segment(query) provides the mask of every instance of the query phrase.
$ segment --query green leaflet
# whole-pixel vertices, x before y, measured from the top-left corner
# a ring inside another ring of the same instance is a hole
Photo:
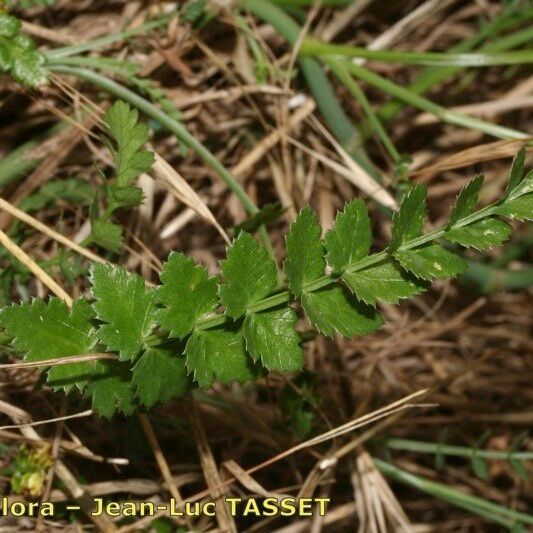
[[[426,280],[439,279],[443,279],[461,274],[466,268],[466,262],[455,254],[447,250],[441,246],[433,243],[434,244],[427,244],[419,248],[396,252],[395,257],[399,262],[403,268],[417,277]]]
[[[135,394],[141,403],[149,407],[161,402],[168,402],[171,398],[183,395],[189,388],[189,381],[187,377],[187,369],[185,365],[185,356],[177,355],[174,350],[163,348],[152,348],[147,350],[137,362],[133,369],[132,384],[135,390]]]
[[[132,414],[137,406],[135,401],[130,383],[131,376],[123,364],[112,362],[114,361],[96,361],[93,371],[91,375],[91,380],[85,392],[86,396],[91,398],[93,410],[106,418],[111,418],[117,410],[126,415]]]
[[[234,381],[246,382],[253,379],[254,375],[251,365],[251,361],[246,351],[242,331],[233,331],[216,329],[197,332],[193,333],[187,343],[185,350],[187,368],[201,387],[209,387],[215,377],[223,383]]]
[[[337,333],[347,337],[354,337],[372,333],[384,324],[381,316],[374,308],[359,301],[339,285],[314,292],[304,293],[301,299],[302,306],[306,314],[316,327],[325,335],[331,336]]]
[[[324,242],[327,253],[326,258],[329,265],[333,268],[335,272],[340,273],[347,265],[363,258],[368,255],[372,241],[371,225],[367,207],[362,199],[355,199],[346,205],[343,211],[337,214],[334,227],[325,236]]]
[[[144,198],[143,191],[138,187],[130,187],[132,186],[120,187],[113,186],[109,188],[112,201],[113,201],[117,208],[126,207],[134,207],[141,204]]]
[[[131,274],[121,267],[110,265],[94,264],[91,269],[92,292],[95,299],[93,306],[98,319],[105,323],[98,328],[98,338],[109,350],[118,352],[121,360],[132,360],[136,358],[144,344],[144,342],[155,326],[155,289],[145,289],[144,280],[137,273]]]
[[[464,227],[452,228],[445,236],[448,241],[459,244],[465,247],[472,247],[478,250],[485,250],[493,246],[500,245],[509,238],[512,228],[504,222],[494,218],[490,218],[481,220]]]
[[[398,249],[404,242],[411,240],[421,235],[426,212],[426,199],[427,189],[424,184],[419,184],[407,192],[402,201],[399,211],[395,213],[393,217],[392,236],[389,246],[389,250],[394,251]]]
[[[219,288],[219,294],[222,304],[226,306],[228,315],[236,319],[248,312],[249,306],[261,300],[267,296],[277,287],[277,271],[275,263],[270,257],[266,249],[260,245],[249,233],[241,232],[238,237],[227,250],[227,259],[221,262],[221,269],[224,281]]]
[[[20,32],[21,28],[21,24],[18,19],[5,13],[0,11],[0,70],[10,74],[14,80],[28,87],[35,87],[47,83],[47,74],[44,67],[45,59],[43,55],[37,51],[33,40],[28,36]]]
[[[62,180],[54,180],[47,183],[40,188],[38,192],[23,199],[20,204],[21,209],[27,212],[39,210],[56,201],[62,199],[75,203],[82,202],[87,203],[91,201],[93,194],[92,188],[87,181],[77,178],[70,178]]]
[[[514,158],[508,178],[507,186],[504,197],[505,198],[509,197],[511,193],[515,190],[522,180],[525,160],[525,148],[526,147],[522,146]]]
[[[428,288],[428,284],[410,275],[402,269],[393,261],[386,260],[381,263],[358,271],[345,271],[341,277],[351,291],[356,295],[359,300],[371,305],[375,305],[378,300],[394,304],[398,303],[400,299],[411,297],[422,293]]]
[[[209,277],[206,269],[181,253],[171,252],[160,276],[162,283],[158,291],[158,300],[164,307],[157,313],[159,325],[170,333],[171,337],[183,338],[192,331],[196,324],[201,318],[215,309],[218,304],[216,279]]]
[[[92,228],[91,236],[92,240],[99,246],[114,253],[120,252],[122,245],[122,236],[123,230],[121,226],[113,223],[95,219],[91,221],[91,230]]]
[[[0,314],[0,323],[5,329],[7,334],[13,338],[13,345],[16,351],[23,354],[26,361],[37,361],[92,353],[97,340],[92,324],[93,312],[88,302],[83,299],[76,300],[71,311],[63,301],[52,297],[47,304],[42,299],[3,308]],[[48,372],[48,382],[53,388],[69,391],[75,386],[81,390],[85,387],[94,363],[73,363],[69,364],[52,366]]]
[[[321,228],[317,220],[315,215],[309,208],[305,208],[299,214],[296,220],[292,225],[286,241],[287,251],[287,260],[285,264],[289,287],[294,294],[299,297],[303,294],[306,283],[313,281],[323,275],[325,266],[324,253],[323,246],[321,240]]]
[[[301,370],[303,366],[303,355],[299,336],[295,329],[297,318],[296,314],[291,307],[248,315],[244,322],[244,334],[247,349],[254,361],[261,360],[263,366],[270,371],[291,372]]]
[[[516,199],[522,196],[533,192],[533,170],[530,170],[523,178],[517,186],[512,190],[509,193],[508,199],[511,201]]]
[[[458,221],[474,212],[478,201],[478,195],[484,179],[484,175],[477,175],[463,188],[459,194],[450,214],[448,221],[449,226],[453,226]]]
[[[533,220],[533,192],[522,196],[516,199],[508,201],[498,206],[496,210],[497,214],[508,218],[522,221],[529,220]]]
[[[119,100],[112,105],[106,113],[104,119],[108,126],[111,134],[117,142],[117,148],[112,150],[116,171],[116,186],[121,187],[128,187],[136,177],[150,169],[154,162],[154,154],[140,148],[147,142],[149,130],[146,125],[138,122],[138,110],[130,108],[129,104]]]

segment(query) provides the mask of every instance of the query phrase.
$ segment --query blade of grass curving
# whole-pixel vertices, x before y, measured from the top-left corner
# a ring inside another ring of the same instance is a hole
[[[388,94],[435,116],[442,121],[448,123],[480,131],[498,138],[509,139],[526,139],[530,136],[520,131],[498,125],[473,117],[468,116],[445,108],[365,68],[346,60],[343,62],[345,67],[351,74],[375,87],[379,88]],[[328,57],[324,57],[324,62],[329,65],[330,61]]]

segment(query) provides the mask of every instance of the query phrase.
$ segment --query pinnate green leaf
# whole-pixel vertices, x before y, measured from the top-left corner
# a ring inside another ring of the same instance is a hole
[[[140,148],[147,142],[149,131],[146,125],[138,122],[138,111],[131,108],[126,102],[117,101],[109,108],[104,117],[110,132],[116,141],[118,147],[113,150],[116,172],[116,184],[120,187],[129,186],[136,177],[150,169],[154,162],[154,154]]]
[[[533,193],[529,193],[512,200],[508,200],[496,207],[496,213],[507,218],[522,221],[526,220],[533,221]]]
[[[304,293],[301,298],[302,306],[307,316],[320,332],[328,336],[338,333],[347,337],[354,337],[372,333],[384,324],[380,314],[372,307],[358,300],[341,286],[333,286],[313,292]]]
[[[183,338],[192,331],[199,319],[214,310],[218,304],[216,279],[209,277],[206,269],[180,253],[172,252],[164,266],[161,275],[162,285],[158,291],[158,300],[164,307],[158,311],[158,320],[161,327],[170,332],[171,337]]]
[[[236,319],[249,311],[249,306],[261,300],[270,294],[275,288],[277,284],[277,271],[275,263],[270,257],[266,249],[259,244],[251,235],[245,232],[241,232],[238,237],[229,248],[227,252],[227,258],[221,262],[221,269],[224,281],[219,288],[219,294],[222,302],[226,307],[228,315]]]
[[[241,382],[250,381],[254,377],[250,358],[246,351],[242,331],[234,331],[218,329],[194,332],[188,340],[185,350],[187,368],[201,387],[209,387],[215,377],[223,383],[228,383],[235,380]]]
[[[453,228],[447,232],[445,236],[448,241],[459,244],[465,247],[471,247],[480,250],[485,250],[491,247],[500,245],[509,238],[512,229],[509,225],[502,221],[494,218],[487,218],[462,227]]]
[[[84,395],[92,399],[92,406],[93,410],[105,418],[111,418],[117,410],[126,415],[132,414],[137,406],[134,398],[133,391],[130,380],[131,376],[127,368],[123,364],[107,360],[100,360],[95,362],[94,368],[91,375],[91,379]]]
[[[112,199],[116,205],[117,208],[124,207],[134,207],[141,204],[144,198],[143,191],[139,187],[135,187],[131,186],[121,187],[114,186],[110,187],[110,191]]]
[[[345,271],[342,276],[343,281],[359,300],[371,305],[375,305],[378,300],[385,302],[394,304],[398,303],[400,299],[414,296],[420,294],[429,288],[427,283],[416,278],[406,272],[393,261],[386,260],[378,264],[358,271]]]
[[[155,289],[145,289],[145,282],[138,273],[129,273],[122,267],[111,265],[94,264],[91,269],[92,292],[95,299],[93,307],[99,320],[106,323],[99,327],[97,334],[100,341],[110,350],[118,352],[121,360],[134,360],[143,346],[144,342],[155,326]]]
[[[395,213],[393,217],[392,238],[389,246],[389,250],[394,251],[407,241],[411,240],[421,235],[426,212],[426,197],[427,189],[424,184],[419,184],[408,191],[402,201],[399,211]]]
[[[91,307],[85,299],[76,300],[71,310],[64,302],[56,298],[51,298],[47,304],[42,299],[3,308],[0,314],[0,323],[5,329],[7,335],[13,338],[13,345],[16,351],[24,356],[25,361],[37,361],[92,353],[97,340],[91,320],[94,315]],[[74,363],[52,366],[48,372],[48,382],[52,387],[69,391],[76,385],[81,391],[86,385],[93,363]]]
[[[343,211],[337,214],[334,227],[326,234],[324,241],[327,252],[326,258],[329,265],[332,266],[335,272],[340,273],[349,264],[365,257],[369,252],[372,241],[371,225],[367,207],[362,199],[355,199],[346,205]]]
[[[305,288],[305,284],[315,280],[323,275],[325,266],[324,251],[321,239],[321,228],[317,220],[315,215],[309,208],[305,208],[299,214],[296,220],[291,226],[290,232],[287,237],[287,260],[285,264],[289,287],[296,296],[301,296]]]
[[[465,270],[467,265],[465,261],[456,255],[437,244],[427,244],[418,248],[396,252],[395,257],[399,262],[403,268],[417,277],[425,280],[442,279],[459,275]]]
[[[159,402],[168,402],[171,398],[183,395],[189,388],[188,372],[185,363],[185,356],[177,355],[174,350],[165,348],[150,348],[140,357],[133,369],[132,385],[140,402],[149,408]]]
[[[448,220],[448,224],[452,226],[460,220],[473,213],[476,207],[478,199],[478,195],[484,179],[484,175],[477,175],[462,189],[457,198],[454,207],[453,207]]]
[[[303,356],[299,336],[295,329],[297,318],[296,314],[291,307],[247,315],[244,323],[244,335],[246,342],[246,347],[251,356],[255,361],[260,360],[265,368],[271,371],[290,372],[301,370],[303,366]]]

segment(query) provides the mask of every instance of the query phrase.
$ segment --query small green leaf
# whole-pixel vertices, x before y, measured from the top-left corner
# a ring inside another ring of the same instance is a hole
[[[14,80],[28,87],[34,88],[47,83],[47,71],[43,66],[45,62],[44,56],[36,50],[25,50],[19,49],[16,52],[12,52],[12,57],[11,74]]]
[[[474,454],[471,460],[472,469],[477,477],[483,480],[488,480],[488,468],[486,460],[478,455]]]
[[[216,278],[210,278],[206,269],[181,253],[171,252],[161,274],[162,286],[158,289],[159,300],[165,307],[159,310],[158,317],[159,325],[164,329],[170,332],[171,337],[183,338],[192,331],[199,319],[214,310],[218,304]]]
[[[303,294],[301,300],[302,306],[306,314],[317,329],[326,335],[331,336],[336,332],[347,337],[353,337],[365,335],[373,332],[383,325],[383,320],[380,314],[372,307],[361,302],[343,288],[338,286],[334,286],[317,291]]]
[[[102,416],[109,419],[114,415],[117,410],[126,415],[132,414],[135,410],[136,406],[130,381],[130,374],[125,365],[111,361],[105,360],[96,361],[90,382],[85,393],[86,396],[92,398],[92,406],[93,410]]]
[[[452,226],[462,219],[474,212],[478,201],[478,195],[484,179],[484,175],[477,175],[462,189],[456,200],[454,207],[453,207],[448,220],[448,225]]]
[[[411,240],[421,235],[426,212],[426,201],[427,187],[423,184],[419,184],[407,192],[402,201],[399,211],[395,213],[393,217],[392,236],[389,246],[389,250],[394,251],[407,241]]]
[[[229,383],[233,381],[245,382],[251,380],[254,376],[251,365],[251,361],[246,351],[242,331],[233,332],[233,331],[216,329],[194,332],[188,340],[185,350],[187,368],[201,387],[209,387],[215,377],[223,383]]]
[[[511,201],[516,199],[522,196],[533,192],[533,168],[525,175],[521,181],[509,194],[507,201]]]
[[[449,251],[437,244],[427,244],[422,247],[403,251],[397,251],[394,255],[403,268],[417,277],[425,280],[442,279],[459,275],[466,269],[467,263],[455,254]]]
[[[394,304],[398,303],[400,299],[414,296],[422,293],[428,288],[428,284],[415,278],[403,270],[393,261],[383,261],[383,262],[365,269],[352,272],[346,270],[341,277],[351,291],[356,295],[359,300],[371,305],[375,305],[378,300]]]
[[[327,252],[326,258],[329,265],[332,266],[335,272],[340,273],[349,264],[365,257],[369,252],[372,241],[371,225],[367,207],[362,199],[356,199],[345,205],[344,211],[337,214],[334,227],[326,235],[324,241]]]
[[[303,364],[303,356],[299,336],[295,329],[297,318],[296,314],[291,307],[282,309],[248,315],[244,322],[244,334],[247,349],[254,361],[261,360],[264,367],[271,371],[290,372],[302,370]]]
[[[523,173],[525,160],[525,146],[522,146],[514,158],[508,179],[508,182],[504,197],[508,197],[518,186],[522,180]]]
[[[241,232],[238,237],[227,250],[227,258],[221,262],[221,270],[225,282],[219,286],[219,293],[222,303],[227,309],[228,315],[236,319],[248,312],[249,306],[261,300],[270,294],[275,288],[277,284],[277,271],[275,263],[270,257],[266,249],[260,245],[249,233]]]
[[[132,186],[121,187],[111,186],[110,191],[111,197],[115,204],[117,208],[126,207],[134,207],[142,204],[144,197],[143,191],[138,187],[130,187]]]
[[[494,218],[489,218],[472,223],[463,227],[453,228],[446,233],[445,237],[448,241],[459,244],[465,247],[471,247],[481,251],[489,249],[491,247],[500,245],[509,238],[512,229],[509,225],[502,221]]]
[[[130,185],[136,177],[150,169],[154,162],[154,154],[146,150],[141,150],[142,145],[147,142],[149,133],[148,126],[138,122],[138,111],[131,108],[126,102],[116,101],[105,114],[104,119],[108,126],[111,134],[117,142],[117,149],[113,150],[116,172],[116,184],[120,187],[125,187]]]
[[[533,193],[529,193],[513,200],[508,200],[496,207],[496,213],[507,218],[522,221],[526,220],[533,221]]]
[[[149,407],[159,402],[168,402],[171,398],[183,395],[189,388],[189,382],[187,376],[187,369],[185,365],[185,356],[175,354],[174,350],[161,348],[150,348],[139,359],[133,369],[132,385],[135,389],[135,393],[141,403]]]
[[[123,267],[111,265],[94,264],[91,269],[92,292],[95,298],[93,306],[98,319],[106,323],[99,327],[97,334],[101,342],[110,350],[119,352],[120,360],[134,360],[143,346],[144,342],[155,326],[155,290],[145,288],[145,282],[138,273],[129,274]]]
[[[94,242],[99,246],[114,253],[119,253],[122,247],[122,234],[123,230],[121,226],[116,224],[95,219],[91,221],[91,225],[92,231],[91,236]]]
[[[321,240],[321,228],[317,220],[315,215],[309,208],[305,208],[299,214],[296,220],[291,226],[290,232],[287,237],[287,260],[285,264],[289,287],[294,294],[299,297],[304,292],[305,284],[315,280],[324,274],[325,263],[323,246]]]
[[[0,322],[9,336],[13,338],[13,346],[17,352],[23,354],[26,361],[38,361],[92,353],[97,340],[92,323],[93,311],[88,302],[83,299],[76,300],[71,310],[59,299],[51,298],[47,304],[42,299],[3,308],[0,314]],[[69,391],[75,386],[81,390],[86,386],[93,363],[73,363],[53,366],[48,370],[48,382],[52,387]]]
[[[4,12],[0,11],[0,36],[2,37],[13,38],[21,29],[22,25],[19,19]]]

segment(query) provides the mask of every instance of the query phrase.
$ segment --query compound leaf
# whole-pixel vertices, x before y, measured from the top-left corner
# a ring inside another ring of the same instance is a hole
[[[183,395],[189,388],[188,372],[185,363],[185,356],[177,355],[174,350],[162,348],[150,348],[140,357],[133,369],[132,385],[140,402],[149,408],[159,402],[168,402],[171,398]]]
[[[145,282],[138,273],[129,273],[122,267],[111,265],[94,264],[91,269],[92,292],[95,299],[93,306],[98,319],[105,323],[98,328],[97,335],[101,342],[110,350],[118,352],[121,360],[132,360],[136,358],[144,342],[155,326],[155,290],[145,288]]]
[[[333,267],[334,271],[339,273],[349,264],[365,257],[369,252],[372,240],[371,226],[367,208],[363,200],[359,199],[355,199],[346,205],[343,211],[337,214],[334,227],[325,236],[324,242],[327,253],[326,258],[329,265]]]
[[[533,221],[533,193],[529,193],[512,200],[507,201],[496,208],[496,213],[510,219],[518,220],[522,221],[526,220]]]
[[[363,335],[373,332],[383,325],[383,320],[380,314],[372,307],[358,300],[342,287],[335,286],[303,294],[301,300],[302,306],[306,314],[313,324],[325,335],[330,336],[337,332],[345,337],[354,337]]]
[[[71,311],[64,302],[56,298],[51,298],[47,304],[42,300],[35,300],[4,308],[0,314],[0,322],[5,329],[8,336],[13,337],[13,346],[17,352],[23,354],[26,361],[37,361],[92,353],[97,340],[92,323],[93,313],[92,308],[86,300],[80,299],[74,302]],[[76,385],[81,391],[87,383],[88,376],[94,365],[93,363],[74,363],[52,366],[48,372],[48,382],[52,387],[69,391]]]
[[[225,282],[219,286],[219,293],[222,303],[226,306],[228,315],[236,319],[246,313],[250,305],[255,303],[269,295],[275,288],[277,284],[277,271],[275,263],[270,257],[266,249],[261,245],[248,233],[242,231],[227,251],[227,258],[221,262],[221,270]]]
[[[92,406],[93,410],[105,418],[111,418],[117,410],[126,415],[132,414],[137,406],[134,397],[130,381],[130,374],[123,364],[118,363],[106,360],[100,360],[95,362],[94,370],[91,376],[91,380],[86,390],[85,394],[92,399]]]
[[[305,208],[299,214],[296,220],[292,225],[286,241],[287,251],[287,260],[285,264],[289,287],[296,296],[301,296],[304,291],[305,284],[315,280],[323,275],[325,266],[324,252],[321,240],[321,228],[317,220],[315,215],[309,208]]]
[[[394,256],[399,262],[403,268],[417,277],[425,280],[442,279],[459,275],[466,269],[467,263],[455,254],[449,251],[437,244],[427,244],[419,248],[402,251],[397,251]]]
[[[474,212],[478,201],[478,195],[484,179],[484,175],[477,175],[462,189],[458,196],[450,214],[448,221],[448,226],[453,226],[457,221],[466,217]]]
[[[424,184],[420,184],[408,190],[402,201],[399,211],[395,213],[393,217],[392,236],[389,246],[389,250],[393,251],[397,249],[404,243],[421,235],[426,211],[426,198],[427,188]]]
[[[251,380],[254,376],[251,365],[251,361],[246,351],[242,331],[233,331],[217,329],[194,332],[188,340],[185,350],[187,368],[201,387],[209,387],[215,377],[223,383],[228,383],[235,380],[242,382]]]
[[[297,318],[296,314],[292,308],[287,308],[247,315],[244,324],[244,334],[247,349],[254,361],[261,360],[264,367],[271,371],[290,372],[301,370],[303,366],[303,356],[299,336],[295,329]]]
[[[161,327],[170,332],[171,337],[183,338],[192,331],[198,320],[208,313],[213,311],[218,304],[216,278],[209,278],[207,270],[179,252],[171,252],[161,274],[162,285],[158,291],[159,302],[163,304],[165,308],[158,310],[158,320]]]
[[[483,219],[463,227],[453,228],[446,233],[445,237],[448,241],[459,244],[465,247],[471,247],[481,251],[501,244],[509,238],[512,229],[509,225],[502,221],[494,218]]]
[[[422,293],[428,288],[428,284],[414,277],[403,270],[394,261],[383,261],[382,263],[360,270],[352,272],[346,270],[342,276],[343,281],[359,300],[371,305],[375,305],[378,300],[394,304],[398,303],[400,299],[414,296]]]
[[[131,108],[126,102],[117,101],[109,108],[104,117],[110,132],[117,144],[117,148],[113,151],[116,173],[116,183],[119,188],[129,186],[136,177],[150,169],[154,162],[154,154],[141,148],[148,140],[149,131],[146,125],[138,122],[138,111]]]

